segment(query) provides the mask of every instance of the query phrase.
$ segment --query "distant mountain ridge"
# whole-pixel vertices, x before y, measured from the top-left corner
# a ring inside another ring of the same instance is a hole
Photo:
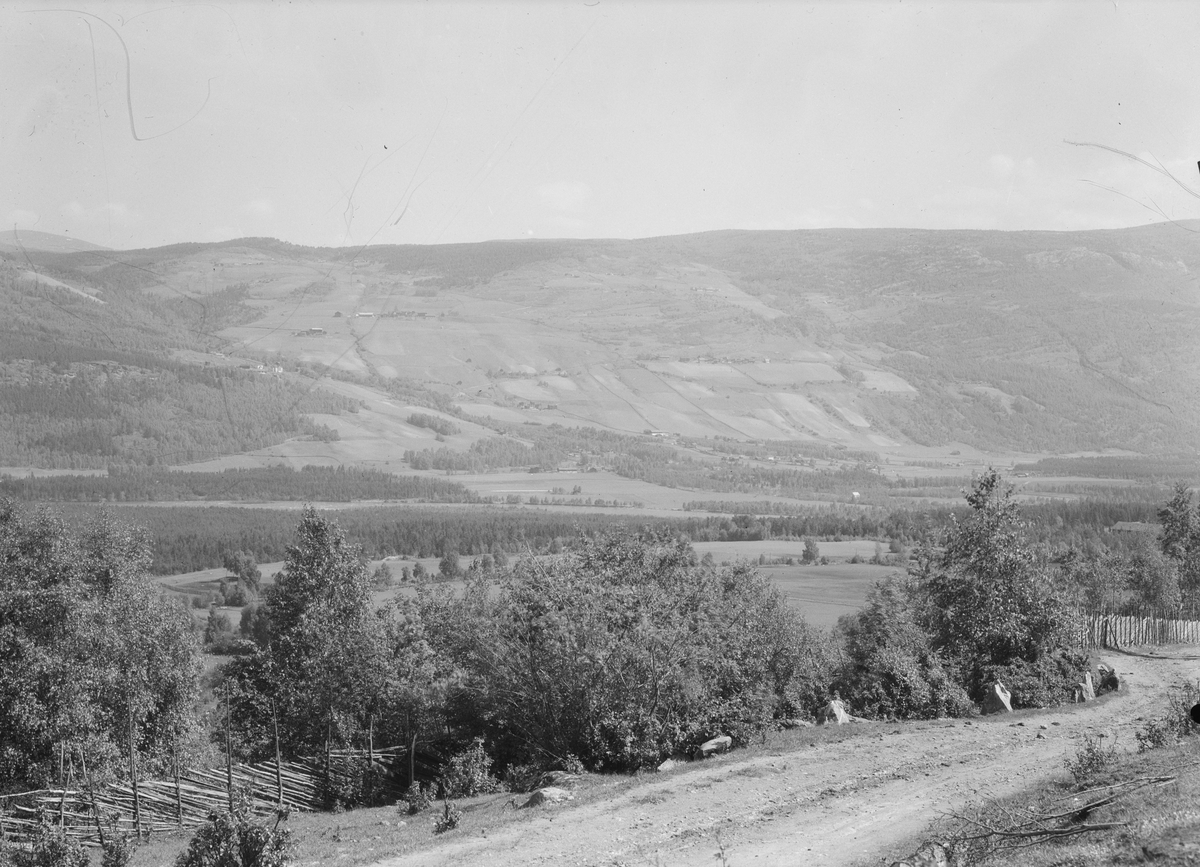
[[[32,252],[28,258],[47,277],[107,299],[118,289],[130,305],[174,305],[196,321],[194,348],[202,353],[284,359],[316,370],[325,364],[378,386],[402,381],[430,389],[478,417],[690,436],[801,440],[882,452],[959,443],[994,453],[1060,453],[1120,449],[1149,455],[1200,451],[1200,221],[1083,232],[874,229],[727,231],[636,240],[529,240],[447,245],[310,248],[260,238],[119,252]],[[84,329],[63,319],[65,332]],[[64,292],[63,302],[88,303]]]
[[[6,251],[33,250],[43,252],[65,253],[107,250],[110,249],[76,238],[50,233],[23,229],[19,230],[13,229],[0,234],[0,250]]]

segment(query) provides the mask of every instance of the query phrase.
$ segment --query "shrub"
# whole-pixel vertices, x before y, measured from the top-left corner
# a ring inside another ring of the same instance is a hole
[[[574,754],[590,769],[634,770],[725,733],[741,744],[769,728],[812,675],[815,637],[767,580],[745,564],[718,571],[701,566],[686,540],[651,530],[641,535],[623,532],[583,540],[551,562],[523,562],[505,576],[499,595],[480,580],[471,581],[462,597],[441,596],[421,609],[430,635],[478,684],[472,694],[477,717],[506,721],[495,743],[512,751],[507,762]]]
[[[871,589],[861,612],[842,618],[838,626],[845,638],[846,658],[834,683],[842,696],[848,700],[858,714],[868,717],[909,719],[967,715],[974,709],[969,698],[931,644],[930,637],[917,622],[911,595],[911,585],[892,579],[877,584]]]
[[[0,860],[0,864],[11,863],[12,867],[89,867],[89,857],[79,841],[69,836],[55,824],[44,810],[39,810],[33,831],[29,849],[10,848],[6,847],[0,851],[0,859],[7,857],[8,861]]]
[[[126,867],[131,861],[138,842],[127,834],[111,834],[105,838],[102,848],[101,867]]]
[[[1103,744],[1104,735],[1093,736],[1085,734],[1083,741],[1077,750],[1075,756],[1064,760],[1064,765],[1071,775],[1077,787],[1085,788],[1093,784],[1101,771],[1114,762],[1117,757],[1117,751],[1115,741],[1106,749]]]
[[[982,669],[980,675],[982,684],[990,684],[998,680],[1006,685],[1011,693],[1013,708],[1040,708],[1071,702],[1076,688],[1083,680],[1089,668],[1088,656],[1078,649],[1061,648],[1031,661],[1015,659],[1005,664],[989,666]]]
[[[441,794],[445,798],[459,798],[491,793],[499,791],[500,783],[490,773],[492,760],[484,748],[483,738],[476,738],[470,748],[453,756],[443,769],[440,779]]]
[[[1135,732],[1139,752],[1171,745],[1192,734],[1195,728],[1190,716],[1190,709],[1200,701],[1200,681],[1184,683],[1168,692],[1167,699],[1167,713],[1162,717],[1151,719],[1142,728]]]
[[[430,808],[432,804],[432,798],[431,787],[422,785],[416,781],[413,781],[403,798],[400,805],[402,810],[410,815],[416,815]]]
[[[452,801],[448,800],[443,800],[443,812],[435,821],[434,833],[440,834],[458,827],[462,817],[461,811],[457,809]]]
[[[208,822],[197,830],[187,849],[176,861],[176,867],[286,867],[292,848],[289,830],[278,828],[280,815],[272,828],[255,821],[248,804],[244,798],[238,801],[233,812],[214,812],[210,814]]]
[[[544,772],[537,766],[532,764],[513,764],[506,769],[504,775],[504,787],[506,791],[517,793],[531,792],[536,787]]]
[[[574,754],[568,753],[565,758],[561,761],[561,769],[569,774],[578,775],[585,773],[586,769],[582,761]]]

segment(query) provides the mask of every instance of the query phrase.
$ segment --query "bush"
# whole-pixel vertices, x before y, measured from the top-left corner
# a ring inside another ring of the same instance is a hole
[[[509,792],[524,793],[532,791],[537,785],[544,773],[542,769],[533,764],[513,764],[506,769],[504,775],[504,789]]]
[[[506,576],[498,595],[482,579],[470,582],[463,596],[438,595],[423,602],[422,617],[439,648],[462,666],[474,683],[475,718],[506,721],[496,740],[506,764],[574,753],[591,769],[635,770],[725,733],[741,744],[773,727],[775,719],[789,711],[791,700],[825,675],[814,676],[816,637],[767,580],[745,564],[719,571],[701,566],[687,541],[664,533],[620,533],[583,540],[552,562],[522,562]]]
[[[1041,708],[1071,702],[1076,688],[1082,682],[1089,669],[1088,655],[1078,649],[1061,648],[1031,661],[1016,659],[1002,665],[986,666],[981,672],[981,682],[987,686],[998,680],[1010,690],[1013,708]]]
[[[500,791],[500,783],[491,774],[492,759],[485,751],[483,738],[476,738],[470,748],[453,756],[443,769],[440,779],[441,793],[443,798],[461,798]]]
[[[447,799],[443,803],[443,812],[435,821],[434,833],[440,834],[458,827],[462,817],[461,811],[456,808],[453,802]]]
[[[1117,757],[1117,751],[1115,741],[1106,750],[1103,745],[1104,735],[1093,736],[1085,734],[1082,744],[1078,748],[1074,757],[1064,760],[1064,765],[1071,775],[1077,787],[1083,789],[1092,785],[1101,771],[1114,762]]]
[[[102,850],[101,867],[126,867],[131,862],[137,843],[135,839],[126,834],[111,834],[105,838]]]
[[[278,828],[280,815],[273,828],[255,821],[248,804],[244,798],[238,801],[232,814],[225,812],[211,812],[208,822],[197,830],[187,849],[176,861],[176,867],[286,867],[292,848],[289,830]]]
[[[64,833],[51,819],[44,810],[39,810],[29,849],[9,848],[0,841],[0,864],[10,864],[14,867],[89,867],[89,857],[80,842]]]
[[[410,815],[416,815],[430,808],[433,800],[431,791],[431,787],[422,785],[415,780],[410,786],[399,805],[403,811]]]
[[[1194,732],[1195,726],[1190,717],[1190,710],[1195,704],[1200,703],[1200,681],[1184,683],[1168,692],[1167,701],[1167,712],[1165,716],[1152,719],[1146,723],[1144,727],[1135,732],[1139,752],[1172,745]]]
[[[893,579],[876,584],[871,590],[861,611],[842,618],[838,625],[845,639],[846,659],[833,683],[860,716],[875,718],[923,719],[971,714],[973,707],[969,698],[931,644],[930,637],[917,622],[911,595],[911,585]]]

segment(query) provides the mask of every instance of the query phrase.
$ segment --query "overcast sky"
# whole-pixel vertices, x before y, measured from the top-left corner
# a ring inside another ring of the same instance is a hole
[[[16,227],[66,234],[119,248],[264,235],[304,244],[437,243],[528,237],[639,237],[727,228],[885,227],[1040,229],[1105,228],[1200,216],[1200,202],[1152,170],[1111,152],[1068,145],[1064,140],[1100,143],[1159,162],[1192,188],[1200,187],[1200,3],[779,3],[654,2],[418,3],[66,3],[0,5],[0,216]]]

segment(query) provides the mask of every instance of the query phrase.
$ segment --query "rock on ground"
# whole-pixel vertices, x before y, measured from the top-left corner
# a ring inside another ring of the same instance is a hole
[[[539,789],[533,792],[530,797],[522,806],[524,808],[536,807],[546,803],[556,803],[569,800],[574,800],[574,795],[566,789],[552,786],[548,786]]]
[[[1011,698],[1011,692],[998,680],[989,691],[982,703],[982,713],[985,715],[999,713],[1012,713]]]

